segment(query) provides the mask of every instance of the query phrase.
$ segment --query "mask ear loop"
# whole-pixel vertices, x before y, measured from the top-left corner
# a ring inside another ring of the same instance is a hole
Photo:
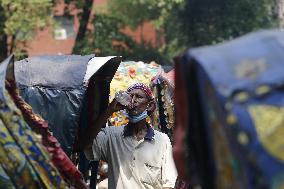
[[[147,114],[149,117],[150,115],[150,113],[148,109],[149,107],[149,102],[146,108]]]

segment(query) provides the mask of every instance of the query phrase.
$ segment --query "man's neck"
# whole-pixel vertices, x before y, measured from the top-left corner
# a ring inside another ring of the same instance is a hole
[[[138,141],[142,139],[146,136],[148,129],[147,125],[145,120],[142,120],[136,123],[132,123],[133,131],[132,135],[135,136]]]

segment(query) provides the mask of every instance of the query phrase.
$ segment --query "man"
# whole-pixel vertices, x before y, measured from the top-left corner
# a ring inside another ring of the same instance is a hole
[[[148,86],[141,83],[137,83],[129,87],[127,91],[131,98],[130,97],[131,108],[123,106],[115,99],[114,99],[103,114],[99,116],[94,127],[88,132],[89,138],[95,138],[92,146],[94,158],[97,160],[101,159],[108,162],[109,167],[108,178],[108,185],[110,189],[143,189],[174,188],[175,182],[177,175],[176,169],[172,157],[172,147],[169,139],[167,135],[158,131],[154,131],[148,124],[146,121],[147,116],[154,111],[155,107],[154,99],[151,91]],[[129,124],[119,127],[107,127],[98,132],[98,128],[99,128],[106,123],[108,117],[113,114],[112,113],[126,108],[128,114]]]

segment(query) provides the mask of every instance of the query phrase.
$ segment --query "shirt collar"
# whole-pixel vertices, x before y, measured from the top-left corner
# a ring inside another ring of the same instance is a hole
[[[148,123],[147,125],[147,132],[145,137],[143,138],[146,140],[154,140],[154,134],[155,136],[154,130]],[[133,127],[131,125],[127,124],[124,128],[123,135],[125,137],[132,136]]]

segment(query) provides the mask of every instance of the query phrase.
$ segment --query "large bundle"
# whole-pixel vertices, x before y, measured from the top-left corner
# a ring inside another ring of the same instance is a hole
[[[13,57],[11,56],[0,64],[0,77],[1,82],[0,87],[0,132],[1,136],[0,145],[0,188],[10,189],[21,188],[29,188],[33,189],[42,188],[60,188],[64,189],[71,185],[77,188],[86,188],[86,186],[82,180],[81,174],[71,162],[59,146],[57,141],[47,129],[47,123],[38,116],[34,115],[19,96],[17,92],[14,77],[14,66]]]
[[[280,31],[262,31],[245,36],[235,40],[218,45],[193,49],[189,51],[176,66],[176,92],[177,124],[177,144],[181,144],[183,129],[188,131],[186,136],[187,146],[186,152],[190,177],[192,185],[201,185],[205,188],[283,188],[284,184],[284,110],[284,33]],[[176,146],[176,159],[181,158],[179,152],[183,149]],[[177,164],[182,174],[181,164]]]

